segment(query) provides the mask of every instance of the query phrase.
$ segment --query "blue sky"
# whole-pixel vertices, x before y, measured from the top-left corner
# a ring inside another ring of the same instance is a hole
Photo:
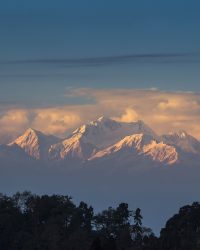
[[[181,90],[200,91],[200,76],[199,72],[200,60],[200,34],[199,30],[200,24],[200,2],[195,0],[187,1],[171,0],[167,1],[147,0],[128,0],[124,1],[112,0],[107,1],[75,0],[71,1],[67,0],[32,1],[28,0],[5,0],[0,2],[0,83],[1,87],[0,98],[1,102],[12,102],[27,105],[48,105],[61,104],[69,101],[63,93],[67,87],[114,88],[157,88],[163,90]]]

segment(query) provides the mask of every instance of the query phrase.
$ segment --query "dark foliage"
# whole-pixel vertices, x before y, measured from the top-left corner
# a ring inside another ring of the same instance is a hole
[[[155,237],[151,229],[143,227],[141,211],[138,207],[135,211],[129,210],[128,204],[124,203],[119,204],[117,208],[109,208],[95,215],[92,207],[82,201],[77,207],[69,196],[54,195],[50,196],[46,195],[40,196],[31,194],[29,191],[22,193],[17,193],[11,197],[4,195],[0,195],[0,249],[3,250],[180,250],[200,250],[200,204],[196,202],[190,206],[186,206],[180,209],[179,214],[175,215],[166,223],[166,227],[162,229],[160,238]]]
[[[175,215],[170,219],[168,221],[165,228],[161,230],[161,234],[160,238],[161,246],[163,250],[199,250],[200,248],[200,205],[197,201],[190,206],[185,206],[180,209],[178,214]]]

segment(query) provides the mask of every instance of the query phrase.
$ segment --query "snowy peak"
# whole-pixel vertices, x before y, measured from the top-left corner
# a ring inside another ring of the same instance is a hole
[[[170,132],[169,135],[173,137],[179,138],[180,139],[184,139],[188,137],[189,137],[189,135],[186,131],[182,130],[180,130],[176,132]]]
[[[100,122],[104,122],[112,119],[109,118],[104,116],[103,116],[100,117],[96,120]]]
[[[26,130],[24,134],[23,134],[19,137],[12,143],[10,144],[15,144],[24,149],[27,154],[37,159],[40,159],[40,150],[39,139],[39,135],[37,131],[32,129],[33,128],[30,128]]]
[[[110,118],[102,116],[103,117],[98,118],[96,121],[92,121],[91,124],[93,124],[97,126],[99,125],[112,130],[119,129],[117,128],[121,127],[121,124],[118,122]]]
[[[176,163],[178,160],[178,155],[175,148],[172,146],[167,145],[161,141],[161,142],[156,141],[152,135],[138,134],[133,134],[135,135],[127,136],[112,146],[98,152],[92,157],[89,160],[105,159],[116,158],[118,162],[126,156],[126,158],[132,158],[132,159],[140,157],[142,159],[148,160],[169,165]]]
[[[178,163],[179,159],[178,154],[175,147],[171,146],[168,145],[163,142],[160,142],[158,143],[154,141],[151,141],[153,142],[149,144],[144,146],[143,149],[143,153],[147,156],[148,156],[154,161],[168,165],[172,165],[173,164]]]
[[[195,138],[184,131],[177,131],[179,132],[172,133],[166,134],[168,135],[163,135],[162,137],[165,143],[175,146],[180,150],[187,153],[198,154],[200,154],[200,142]]]
[[[51,135],[46,135],[39,131],[30,128],[26,130],[24,134],[23,134],[19,137],[13,142],[8,145],[12,145],[14,144],[18,145],[21,148],[30,156],[36,159],[45,159],[49,156],[47,156],[49,147],[53,144],[58,142],[59,140],[58,138]]]
[[[28,129],[19,137],[15,140],[16,144],[21,144],[21,143],[26,141],[29,142],[33,140],[37,140],[38,138],[38,134],[40,134],[40,132],[35,130],[31,128]]]
[[[153,141],[153,137],[151,135],[139,134],[133,134],[135,135],[127,136],[123,139],[117,143],[115,144],[116,148],[120,149],[121,148],[126,147],[130,148],[133,147],[138,150],[140,150],[142,149],[144,145],[148,144]]]
[[[121,124],[109,118],[103,117],[103,116],[94,121],[92,121],[82,126],[74,131],[73,134],[75,134],[80,133],[85,135],[85,136],[92,133],[93,132],[94,134],[102,131],[102,132],[106,130],[112,130],[110,131],[117,129],[121,127]]]
[[[10,144],[0,147],[0,158],[10,156],[14,158],[20,157],[24,157],[28,159],[32,158],[48,162],[59,163],[63,162],[66,166],[73,162],[78,164],[90,162],[93,164],[97,161],[104,164],[105,162],[112,166],[116,164],[123,166],[127,164],[140,166],[144,165],[149,166],[160,165],[187,164],[193,163],[198,164],[200,157],[200,142],[185,131],[180,131],[161,136],[158,136],[150,127],[140,120],[133,122],[126,123],[117,121],[113,119],[102,116],[96,120],[87,123],[79,127],[70,135],[66,139],[62,140],[50,135],[46,135],[41,132],[31,128],[27,129],[23,134]]]
[[[97,147],[90,143],[84,135],[80,133],[76,133],[78,134],[75,134],[71,137],[58,144],[52,145],[49,151],[50,157],[50,159],[57,160],[79,160],[83,161],[88,159],[90,157],[98,150]]]
[[[88,141],[89,142],[99,148],[104,148],[112,145],[126,136],[134,134],[142,133],[151,135],[156,138],[158,137],[155,132],[148,127],[144,122],[140,121],[128,123],[123,122],[119,122],[109,118],[103,117],[101,117],[97,119],[97,120],[89,122],[89,123],[82,126],[74,131],[72,135],[80,133],[86,137]]]
[[[97,158],[106,157],[104,156],[115,155],[113,154],[120,152],[124,152],[126,149],[126,152],[130,151],[132,152],[136,152],[141,150],[144,143],[144,141],[149,142],[153,139],[151,138],[153,137],[142,134],[136,134],[128,136],[127,136],[113,145],[102,150],[98,152],[91,158],[89,159],[92,160]]]
[[[52,146],[49,151],[50,159],[58,160],[62,160],[77,159],[84,161],[89,159],[96,153],[116,143],[124,138],[124,137],[140,131],[144,132],[146,136],[155,137],[157,136],[150,128],[141,121],[136,122],[132,123],[126,123],[118,122],[112,119],[105,117],[101,117],[96,120],[88,123],[75,130],[72,135],[62,142]]]

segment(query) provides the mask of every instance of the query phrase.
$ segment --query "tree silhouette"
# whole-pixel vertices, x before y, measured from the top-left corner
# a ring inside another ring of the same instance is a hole
[[[97,239],[96,237],[92,243],[91,248],[90,246],[90,250],[102,250],[101,243],[101,241],[99,237],[97,237]]]
[[[138,208],[137,207],[136,211],[135,211],[133,216],[134,220],[134,224],[132,228],[132,231],[134,234],[135,241],[139,242],[140,240],[141,242],[142,236],[142,231],[143,233],[142,224],[142,220],[143,218],[141,214],[141,210]]]
[[[170,219],[167,221],[166,226],[165,228],[161,230],[161,235],[160,240],[162,249],[165,250],[171,249],[182,250],[196,250],[200,249],[200,205],[198,202],[194,202],[191,206],[189,205],[180,208],[179,213],[175,215]]]
[[[19,192],[11,197],[0,194],[0,249],[3,250],[123,250],[200,250],[200,204],[197,202],[180,208],[179,213],[175,215],[167,221],[166,226],[161,231],[160,238],[155,237],[151,229],[147,228],[142,225],[142,218],[141,211],[138,207],[134,212],[130,211],[127,203],[121,203],[115,208],[110,207],[95,215],[92,207],[82,201],[78,206],[73,203],[71,197],[59,195],[44,195],[40,196],[27,192],[19,193]],[[134,224],[131,223],[131,216],[133,216]]]

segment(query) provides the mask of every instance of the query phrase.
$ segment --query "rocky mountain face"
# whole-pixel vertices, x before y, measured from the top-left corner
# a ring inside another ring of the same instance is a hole
[[[24,134],[19,137],[14,141],[9,144],[8,146],[18,145],[21,149],[23,149],[26,154],[35,159],[40,160],[48,159],[49,151],[49,149],[51,145],[56,143],[59,142],[60,138],[59,140],[57,137],[50,135],[46,135],[38,131],[31,128],[30,128],[26,130]]]

